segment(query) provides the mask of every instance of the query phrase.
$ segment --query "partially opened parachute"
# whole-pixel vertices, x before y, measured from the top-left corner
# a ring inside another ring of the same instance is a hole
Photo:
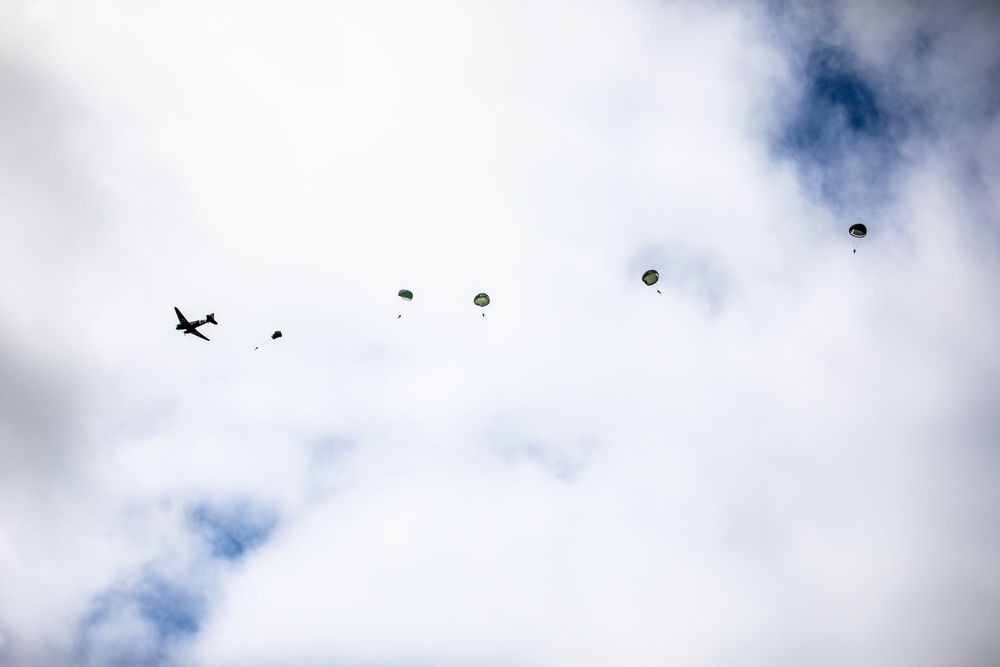
[[[282,337],[282,332],[279,330],[275,330],[270,336],[270,340],[268,340],[255,347],[255,352],[260,347],[272,341]]]

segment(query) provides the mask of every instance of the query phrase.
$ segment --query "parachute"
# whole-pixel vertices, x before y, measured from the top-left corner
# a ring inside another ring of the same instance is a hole
[[[651,269],[644,272],[642,276],[642,281],[648,286],[652,286],[658,282],[659,278],[658,271]],[[658,288],[656,292],[662,294]]]
[[[853,251],[855,254],[860,242],[860,240],[865,238],[867,234],[867,230],[865,224],[858,223],[850,226],[848,230],[849,233],[855,240],[853,244]]]
[[[276,330],[271,334],[270,339],[261,344],[254,348],[255,352],[260,347],[274,340],[282,337],[282,333],[280,330]]]
[[[473,301],[475,305],[484,308],[490,303],[490,297],[485,293],[480,293],[475,296]],[[485,313],[483,313],[483,317],[485,317]]]
[[[413,299],[413,295],[412,291],[406,289],[402,289],[398,291],[398,296],[404,301],[408,302]],[[401,318],[401,312],[397,318],[397,319]]]

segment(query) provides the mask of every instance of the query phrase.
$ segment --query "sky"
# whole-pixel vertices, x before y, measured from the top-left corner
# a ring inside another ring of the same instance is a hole
[[[421,2],[7,0],[0,12],[0,667],[97,666],[576,667],[626,665],[993,665],[1000,662],[1000,50],[1000,9],[991,2],[584,0]],[[176,331],[175,305],[191,320],[215,313],[206,342]],[[860,221],[869,235],[856,245],[846,228]],[[661,276],[654,288],[639,279],[651,267]],[[493,300],[484,310],[471,303],[480,291]]]

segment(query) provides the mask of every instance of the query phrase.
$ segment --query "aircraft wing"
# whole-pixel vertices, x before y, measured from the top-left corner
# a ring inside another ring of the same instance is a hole
[[[189,327],[188,333],[190,333],[203,339],[207,341],[211,340],[208,338],[193,327]]]
[[[180,323],[190,328],[190,324],[175,305],[175,312],[177,316]]]

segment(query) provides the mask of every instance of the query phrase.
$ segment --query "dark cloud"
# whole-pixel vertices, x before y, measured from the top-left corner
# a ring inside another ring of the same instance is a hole
[[[54,78],[43,69],[23,60],[11,60],[0,53],[0,155],[0,205],[7,199],[27,200],[35,204],[41,203],[56,215],[52,219],[62,222],[63,231],[75,237],[84,231],[81,226],[92,227],[98,223],[99,195],[91,158],[86,151],[91,145],[80,137],[88,137],[87,127],[93,120],[77,102],[71,89]]]
[[[0,328],[0,374],[5,379],[0,385],[0,479],[7,491],[31,483],[65,483],[64,473],[80,463],[77,457],[81,436],[81,407],[80,382],[74,367],[60,364],[60,359],[40,359],[36,351],[19,345]]]

